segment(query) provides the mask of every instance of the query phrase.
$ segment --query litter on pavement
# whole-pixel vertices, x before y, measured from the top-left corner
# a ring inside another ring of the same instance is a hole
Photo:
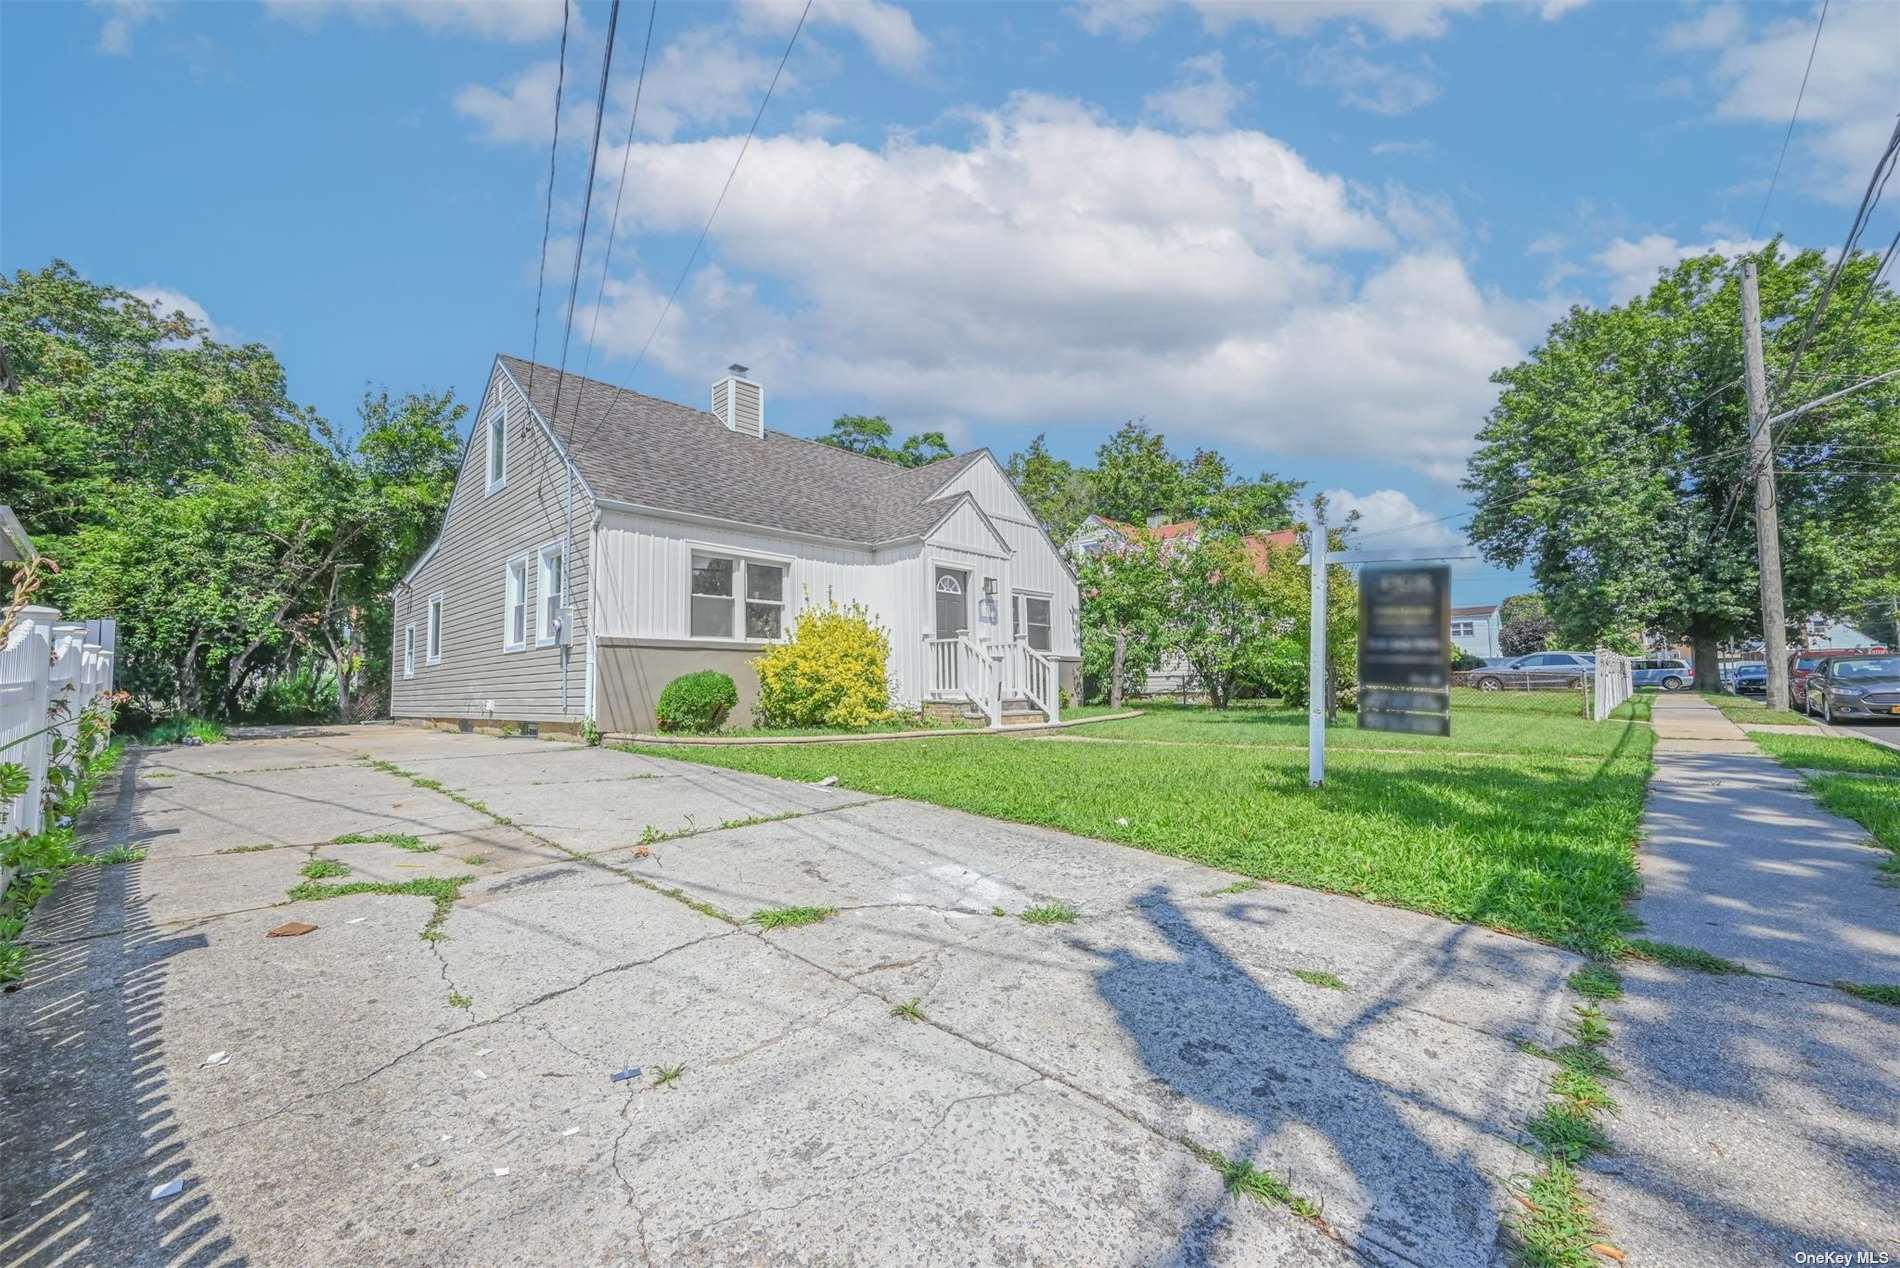
[[[837,784],[839,778],[835,775],[829,775],[818,781],[815,786],[822,787],[831,787]]]
[[[496,1167],[493,1172],[494,1176],[498,1178],[507,1176],[511,1173],[511,1169],[507,1167]]]
[[[226,1064],[231,1060],[230,1055],[224,1051],[219,1051],[212,1054],[205,1060],[204,1065],[209,1066],[216,1066]]]
[[[268,931],[267,936],[272,937],[292,937],[301,936],[317,929],[316,925],[298,921],[290,921]]]
[[[150,1200],[159,1200],[173,1196],[182,1191],[183,1185],[182,1179],[174,1179],[156,1186],[150,1193]]]
[[[629,1067],[612,1075],[610,1081],[616,1083],[629,1080],[638,1077],[642,1070],[638,1067]]]

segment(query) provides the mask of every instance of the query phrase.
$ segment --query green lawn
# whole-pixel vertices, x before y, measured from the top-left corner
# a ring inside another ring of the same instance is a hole
[[[1345,712],[1328,730],[1328,750],[1353,748],[1583,756],[1599,757],[1616,750],[1627,728],[1621,720],[1595,724],[1582,717],[1579,692],[1482,692],[1467,688],[1453,688],[1450,739],[1358,729],[1355,715]],[[1308,723],[1306,712],[1244,701],[1227,710],[1143,702],[1143,717],[1091,726],[1082,733],[1091,737],[1307,749]],[[1651,701],[1639,696],[1618,710],[1619,719],[1648,719]]]
[[[1900,753],[1861,739],[1767,733],[1756,733],[1751,737],[1762,749],[1785,765],[1800,769],[1883,775],[1900,777]]]
[[[1698,692],[1703,700],[1713,705],[1732,721],[1739,723],[1769,723],[1787,725],[1815,725],[1814,720],[1801,713],[1790,710],[1770,710],[1762,699],[1719,692]]]
[[[1610,949],[1628,923],[1622,906],[1636,886],[1633,847],[1649,771],[1650,729],[1630,720],[1592,725],[1540,711],[1455,709],[1453,741],[1367,734],[1366,743],[1418,751],[1376,752],[1348,740],[1331,755],[1325,789],[1307,789],[1302,713],[1252,708],[1224,718],[1210,711],[1154,710],[1142,719],[1087,728],[1066,739],[934,738],[865,744],[652,749],[654,755],[809,781],[835,776],[846,788],[911,797],[988,816],[1055,827],[1257,877],[1360,896],[1599,952]],[[1189,737],[1170,746],[1095,740],[1110,730],[1129,737]],[[1495,747],[1498,752],[1461,756],[1455,747],[1470,742]],[[1511,736],[1521,751],[1501,756]]]

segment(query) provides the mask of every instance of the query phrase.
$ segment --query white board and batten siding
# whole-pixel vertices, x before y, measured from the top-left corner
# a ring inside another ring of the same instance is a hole
[[[562,543],[568,523],[568,468],[517,386],[497,365],[477,416],[438,539],[395,594],[391,716],[576,722],[587,713],[587,631],[592,503],[578,479],[574,483],[567,611],[573,624],[571,646],[538,645],[537,617],[543,598],[539,560],[541,548]],[[521,650],[504,650],[508,630],[507,563],[526,556],[526,639]],[[505,412],[504,469],[501,486],[489,491],[487,426],[497,408]],[[428,655],[429,602],[439,594],[443,602],[441,657],[432,663]],[[407,672],[405,628],[414,630],[413,673]]]
[[[985,453],[983,459],[972,464],[946,485],[941,496],[966,491],[972,495],[1012,550],[1006,582],[1011,591],[1051,597],[1051,652],[1061,658],[1079,657],[1079,596],[1076,579],[992,455]]]

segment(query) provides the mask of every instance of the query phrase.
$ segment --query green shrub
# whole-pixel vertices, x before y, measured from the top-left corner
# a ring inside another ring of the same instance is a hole
[[[660,730],[673,732],[708,733],[718,729],[737,702],[736,687],[730,675],[712,670],[703,670],[684,675],[667,684],[660,696],[656,713]]]
[[[176,716],[155,722],[140,738],[144,744],[161,745],[177,743],[187,737],[195,737],[206,744],[222,742],[226,737],[223,725],[215,720],[188,716]]]
[[[820,726],[854,728],[886,721],[891,717],[888,676],[889,636],[859,604],[841,608],[835,602],[800,614],[790,640],[772,648],[752,663],[759,676],[760,692],[755,712],[759,726],[771,728]]]

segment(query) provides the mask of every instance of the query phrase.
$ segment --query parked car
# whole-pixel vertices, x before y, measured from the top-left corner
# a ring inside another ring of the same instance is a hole
[[[1900,655],[1856,655],[1826,658],[1821,667],[1811,672],[1805,694],[1805,711],[1831,722],[1838,718],[1900,717]]]
[[[1516,658],[1499,665],[1471,671],[1468,680],[1470,685],[1482,691],[1575,688],[1595,673],[1596,663],[1594,654],[1567,652],[1539,652]]]
[[[1632,665],[1632,681],[1635,688],[1653,687],[1671,691],[1680,690],[1693,685],[1694,677],[1692,668],[1686,661],[1672,658],[1647,658],[1634,661]]]
[[[1819,669],[1825,660],[1837,657],[1883,652],[1885,648],[1851,649],[1827,648],[1797,649],[1790,653],[1789,680],[1791,708],[1806,709],[1806,680],[1810,674]]]
[[[1766,694],[1766,662],[1745,662],[1733,666],[1728,677],[1728,690],[1737,694]]]

